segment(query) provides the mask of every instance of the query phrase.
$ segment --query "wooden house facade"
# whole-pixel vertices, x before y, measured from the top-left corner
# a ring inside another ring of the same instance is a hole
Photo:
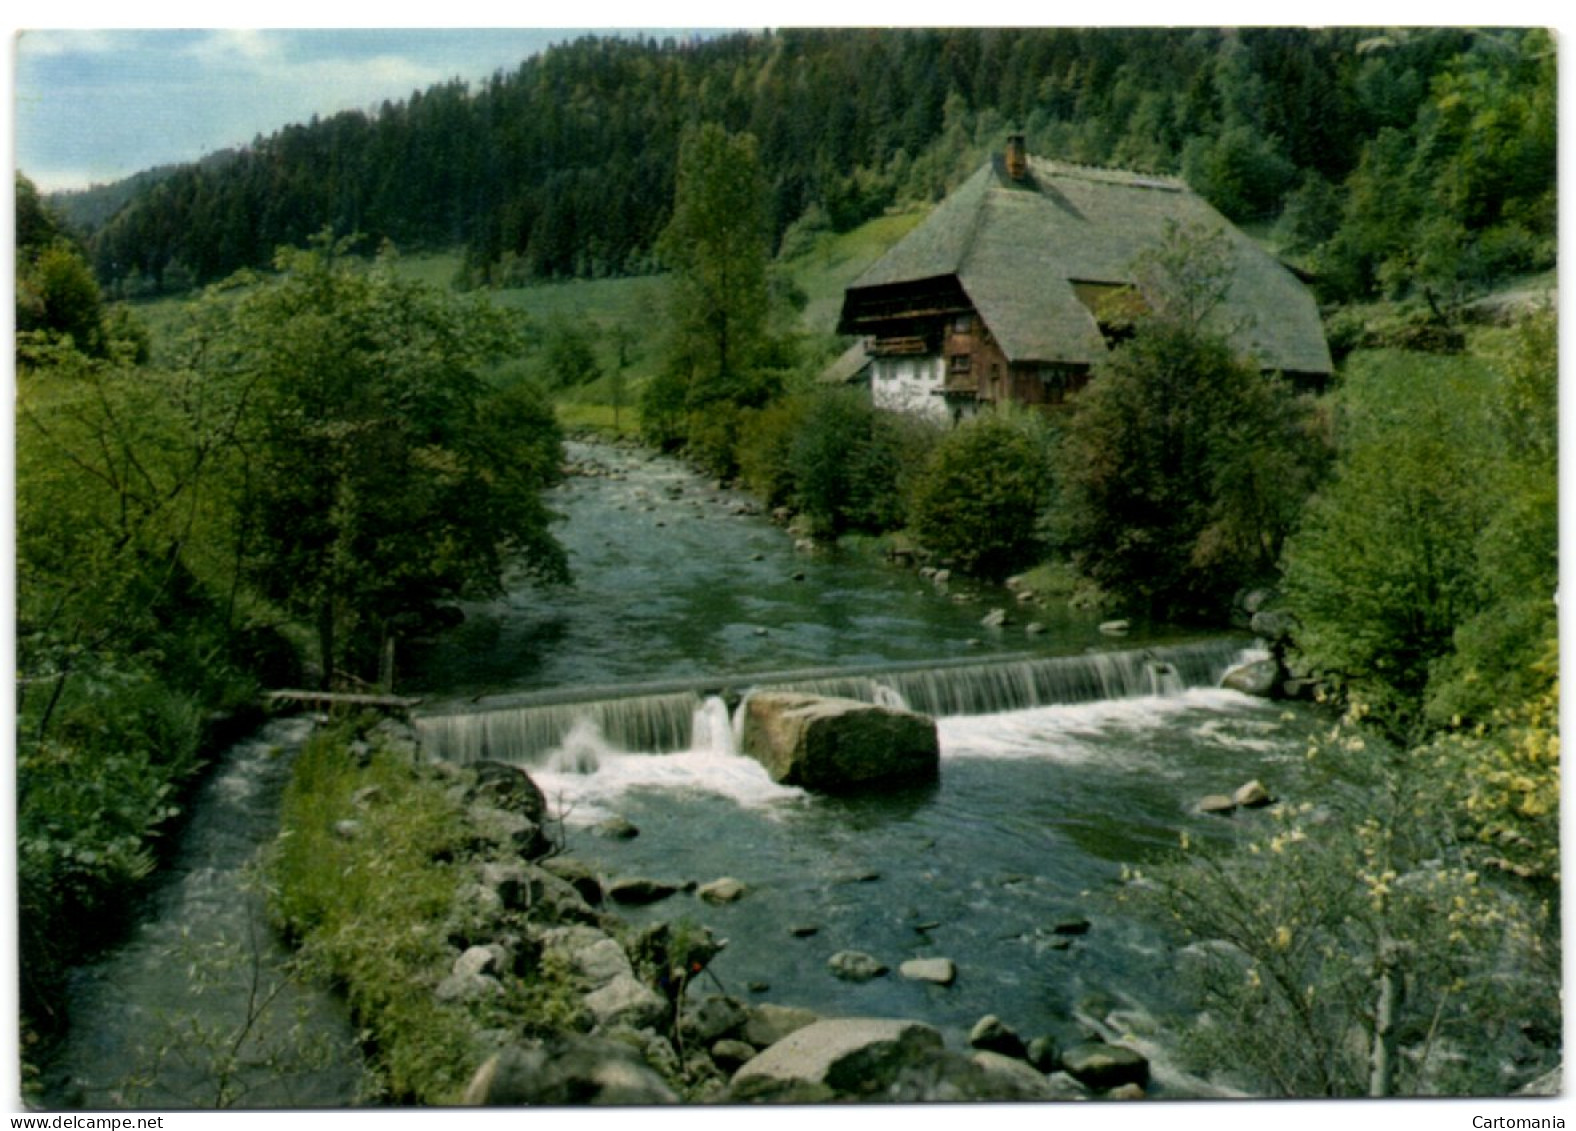
[[[1008,401],[1053,408],[1088,381],[1093,365],[1125,334],[1139,303],[1134,268],[1143,252],[1159,247],[1172,225],[1222,230],[1228,240],[1231,287],[1215,316],[1237,351],[1306,388],[1321,388],[1333,369],[1314,298],[1299,280],[1178,180],[1053,162],[1027,155],[1015,136],[1004,153],[989,161],[846,290],[838,330],[860,337],[866,365],[841,367],[868,380],[876,406],[953,420],[986,404]]]

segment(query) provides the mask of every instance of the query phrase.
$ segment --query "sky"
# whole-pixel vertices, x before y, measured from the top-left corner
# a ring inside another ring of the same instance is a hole
[[[45,192],[114,181],[156,165],[197,160],[209,153],[266,136],[288,124],[351,109],[367,110],[456,77],[473,83],[558,43],[586,34],[586,29],[503,28],[494,30],[355,28],[278,30],[96,29],[21,31],[14,41],[15,165]]]

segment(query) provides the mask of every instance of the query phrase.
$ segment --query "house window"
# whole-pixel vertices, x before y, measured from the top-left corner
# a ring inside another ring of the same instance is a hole
[[[966,334],[972,331],[972,316],[968,315],[960,315],[953,320],[952,327],[953,332],[959,334]]]
[[[952,373],[967,373],[971,371],[972,365],[972,356],[967,353],[953,354],[950,359],[950,369]]]

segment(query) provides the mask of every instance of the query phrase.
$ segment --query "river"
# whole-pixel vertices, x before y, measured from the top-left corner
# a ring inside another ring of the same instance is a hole
[[[1271,818],[1261,811],[1225,819],[1198,812],[1198,800],[1259,778],[1279,794],[1296,796],[1314,712],[1250,698],[1215,686],[1249,640],[1188,641],[1160,632],[1118,641],[1101,633],[1096,615],[1020,607],[1004,588],[940,590],[918,574],[854,552],[805,552],[785,530],[737,513],[744,500],[669,462],[607,448],[574,448],[574,459],[597,473],[575,479],[557,495],[578,583],[564,594],[523,589],[469,611],[466,626],[427,654],[425,741],[454,758],[501,757],[526,764],[566,819],[570,851],[607,873],[700,884],[729,875],[750,888],[739,903],[715,907],[686,895],[626,914],[637,921],[692,918],[729,939],[707,988],[843,1016],[905,1016],[934,1023],[957,1048],[979,1017],[992,1012],[1025,1035],[1075,1035],[1075,1014],[1156,1018],[1176,1006],[1176,954],[1117,900],[1125,873],[1175,851],[1183,834],[1200,843]],[[785,673],[832,665],[869,669],[877,700],[891,695],[940,713],[941,773],[936,785],[835,799],[776,785],[737,749],[726,703],[705,689],[725,686],[731,696]],[[832,977],[826,961],[841,949],[867,951],[891,970],[859,985]],[[946,988],[900,978],[905,959],[948,956],[960,973]],[[638,700],[592,702],[607,684],[665,681]],[[641,830],[632,840],[602,838],[596,827],[617,815]],[[987,630],[980,619],[991,607],[1009,608],[1010,624]]]
[[[565,590],[514,584],[497,600],[470,605],[459,629],[403,657],[400,690],[425,695],[420,726],[434,749],[454,757],[502,756],[527,764],[565,818],[570,850],[611,876],[637,874],[701,884],[728,874],[749,886],[739,903],[714,908],[686,895],[627,913],[635,921],[688,918],[706,923],[730,942],[711,967],[710,988],[840,1016],[901,1016],[932,1022],[959,1048],[976,1019],[992,1012],[1025,1035],[1071,1035],[1076,1013],[1154,1017],[1174,1006],[1175,954],[1115,899],[1125,873],[1170,851],[1184,832],[1203,841],[1265,816],[1204,817],[1195,802],[1256,778],[1293,797],[1312,714],[1218,690],[1214,683],[1247,641],[1185,641],[1160,632],[1118,641],[1101,634],[1094,614],[1021,608],[1004,588],[937,585],[864,552],[803,550],[786,531],[749,511],[748,499],[638,450],[571,444],[580,473],[552,493],[576,580]],[[290,751],[304,739],[306,722],[284,719],[226,754],[204,788],[176,859],[132,940],[73,979],[74,1033],[45,1080],[51,1106],[345,1105],[355,1101],[360,1077],[343,1011],[333,999],[289,988],[243,1042],[253,988],[276,985],[284,956],[260,928],[259,897],[246,880],[255,850],[271,837]],[[728,702],[709,689],[726,685],[732,697],[780,673],[853,666],[870,671],[860,693],[938,711],[942,756],[938,783],[835,799],[774,785],[755,762],[736,753]],[[675,721],[653,730],[619,723],[602,687],[662,683],[661,693],[623,700],[632,719],[665,710]],[[826,960],[844,948],[870,952],[892,972],[859,985],[832,977]],[[953,958],[959,978],[946,988],[900,978],[899,964],[922,955]],[[616,814],[641,830],[632,840],[603,839],[596,826]],[[558,700],[547,731],[518,724]],[[986,629],[980,619],[996,606],[1010,610],[1008,625]],[[250,1065],[215,1074],[232,1045]],[[169,1026],[183,1023],[198,1039],[171,1040]]]

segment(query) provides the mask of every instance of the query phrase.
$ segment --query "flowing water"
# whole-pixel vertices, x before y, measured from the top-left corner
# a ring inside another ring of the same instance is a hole
[[[698,884],[729,875],[750,887],[739,903],[712,907],[687,894],[625,914],[638,922],[692,918],[730,939],[704,987],[839,1015],[915,1017],[939,1026],[956,1048],[982,1014],[995,1013],[1025,1034],[1068,1033],[1076,1011],[1162,1012],[1174,1004],[1176,954],[1118,900],[1123,874],[1174,850],[1184,832],[1199,842],[1271,817],[1246,811],[1229,820],[1198,813],[1197,801],[1256,779],[1294,800],[1311,713],[1217,689],[1220,677],[1252,641],[1104,638],[1091,615],[1021,613],[1005,590],[972,590],[959,600],[911,572],[854,555],[805,555],[781,529],[733,513],[737,500],[670,465],[599,449],[576,455],[601,464],[601,475],[575,481],[562,497],[579,585],[564,595],[521,590],[472,611],[464,631],[424,657],[430,701],[418,723],[429,750],[459,762],[492,757],[526,765],[565,817],[570,850],[611,876],[634,875]],[[912,707],[939,717],[941,772],[936,784],[831,799],[778,785],[736,748],[737,705],[754,687],[792,687]],[[871,953],[892,972],[860,985],[833,978],[826,961],[845,948]],[[953,958],[959,979],[946,988],[902,979],[899,964],[924,955]],[[630,820],[641,832],[631,840],[602,839],[595,827],[613,815]],[[1019,624],[984,630],[983,612],[1008,606]],[[1033,615],[1047,630],[1031,637],[1021,625]]]
[[[50,1108],[335,1107],[354,1103],[363,1078],[353,1030],[342,1002],[287,977],[288,955],[266,924],[254,867],[258,852],[277,832],[278,808],[293,757],[313,728],[306,719],[280,719],[227,750],[196,795],[173,862],[152,892],[144,916],[127,941],[104,958],[74,972],[69,993],[70,1035],[44,1073],[45,1100]]]
[[[979,1016],[994,1012],[1026,1034],[1064,1031],[1072,1012],[1094,1000],[1158,1011],[1169,1004],[1175,957],[1114,898],[1123,872],[1171,849],[1185,830],[1197,839],[1224,835],[1228,822],[1195,813],[1197,799],[1259,777],[1280,795],[1297,796],[1298,752],[1312,717],[1215,688],[1247,641],[1184,641],[1156,633],[1117,642],[1101,635],[1094,615],[1020,609],[1005,589],[944,587],[858,552],[804,552],[785,531],[749,514],[745,497],[708,485],[671,462],[621,450],[571,445],[573,459],[596,474],[575,477],[553,494],[577,584],[555,591],[517,583],[499,600],[471,606],[460,629],[402,658],[401,690],[426,696],[418,724],[431,752],[459,761],[499,757],[527,765],[564,815],[571,851],[607,872],[702,883],[729,874],[750,886],[740,903],[714,908],[685,895],[627,914],[635,920],[694,918],[731,940],[711,969],[715,985],[830,1014],[914,1017],[938,1025],[956,1046]],[[132,940],[102,962],[78,972],[72,991],[74,1033],[45,1082],[53,1106],[340,1105],[353,1102],[360,1069],[344,1052],[351,1030],[333,1001],[285,987],[255,1026],[257,994],[277,984],[282,955],[260,927],[258,896],[246,886],[247,864],[273,834],[288,757],[309,723],[281,722],[227,753],[201,795],[175,864]],[[943,757],[938,782],[831,799],[776,785],[735,747],[736,705],[753,687],[795,687],[915,708],[938,716]],[[825,962],[842,948],[869,951],[894,972],[861,985],[834,979]],[[906,981],[895,972],[904,959],[952,957],[960,974],[950,988]],[[642,830],[632,841],[600,839],[594,826],[616,813]],[[1015,624],[985,629],[980,619],[993,606],[1011,609]],[[241,1071],[214,1070],[234,1046]]]

